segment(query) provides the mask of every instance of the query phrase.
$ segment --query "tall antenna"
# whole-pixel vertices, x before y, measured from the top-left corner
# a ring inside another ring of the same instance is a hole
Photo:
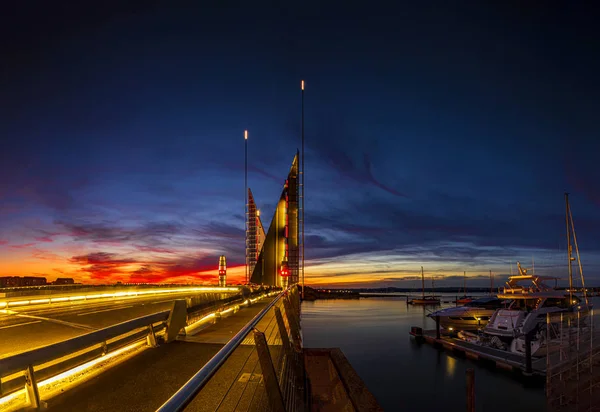
[[[244,193],[245,215],[245,284],[249,284],[248,261],[248,230],[249,226],[248,221],[248,207],[247,170],[247,163],[248,151],[247,147],[248,139],[248,131],[246,130],[244,131],[245,149],[245,188]]]
[[[304,301],[305,291],[305,268],[304,270],[305,262],[305,243],[304,228],[305,224],[304,219],[304,196],[305,198],[304,189],[305,184],[304,179],[304,156],[305,158],[304,149],[304,80],[301,81],[301,189],[301,210],[302,208],[301,217],[302,221],[301,230],[301,245],[301,256],[302,260],[301,264],[302,288],[302,298]]]
[[[573,300],[572,297],[573,282],[572,271],[572,255],[571,236],[570,221],[569,223],[570,209],[568,199],[568,193],[565,193],[566,217],[566,228],[567,242],[568,262],[569,284],[569,304],[571,304]]]

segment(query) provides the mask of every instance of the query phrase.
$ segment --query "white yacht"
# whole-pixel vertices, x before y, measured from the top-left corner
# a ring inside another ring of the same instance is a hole
[[[474,300],[462,306],[451,307],[440,310],[427,315],[429,317],[433,319],[439,318],[440,326],[451,332],[457,332],[463,330],[471,331],[481,329],[486,325],[497,309],[504,307],[504,300],[491,296]]]
[[[499,299],[512,300],[507,309],[498,309],[493,315],[483,330],[484,334],[492,337],[491,342],[496,347],[518,353],[525,353],[525,335],[529,333],[532,335],[532,354],[536,354],[542,347],[545,339],[545,329],[546,317],[548,313],[577,311],[586,312],[588,308],[578,297],[563,290],[553,290],[542,281],[553,278],[546,278],[534,275],[528,275],[526,270],[517,263],[520,275],[510,277],[503,291],[497,295]],[[528,286],[521,285],[524,282],[530,282]]]

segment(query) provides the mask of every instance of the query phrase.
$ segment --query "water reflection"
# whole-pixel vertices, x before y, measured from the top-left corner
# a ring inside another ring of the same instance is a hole
[[[358,300],[336,300],[308,302],[303,303],[302,325],[305,347],[340,347],[385,410],[435,411],[446,410],[465,410],[465,372],[467,368],[475,368],[477,410],[493,411],[506,411],[506,399],[519,399],[518,403],[511,402],[510,411],[543,411],[546,404],[543,389],[539,384],[533,386],[520,381],[507,373],[500,373],[494,368],[488,368],[468,359],[448,355],[445,351],[436,349],[426,344],[418,344],[408,336],[411,325],[433,330],[435,322],[425,316],[430,312],[450,305],[425,306],[407,305],[404,298],[362,298]],[[450,300],[454,296],[447,296],[445,300]]]

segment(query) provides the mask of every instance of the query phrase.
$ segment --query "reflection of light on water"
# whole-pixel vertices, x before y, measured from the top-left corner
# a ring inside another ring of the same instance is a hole
[[[456,360],[455,358],[451,356],[447,356],[447,364],[446,373],[448,377],[453,377],[456,367]]]

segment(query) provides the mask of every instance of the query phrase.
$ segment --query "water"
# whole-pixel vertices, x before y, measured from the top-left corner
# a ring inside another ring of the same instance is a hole
[[[465,372],[467,368],[475,368],[476,411],[544,411],[546,403],[543,385],[516,379],[515,375],[484,366],[477,362],[466,359],[426,344],[417,344],[408,334],[412,325],[430,329],[435,328],[435,322],[425,316],[433,308],[429,307],[406,305],[404,298],[363,298],[356,300],[320,300],[302,303],[302,324],[305,347],[339,347],[383,408],[388,411],[466,411]],[[442,301],[450,299],[442,297]]]

